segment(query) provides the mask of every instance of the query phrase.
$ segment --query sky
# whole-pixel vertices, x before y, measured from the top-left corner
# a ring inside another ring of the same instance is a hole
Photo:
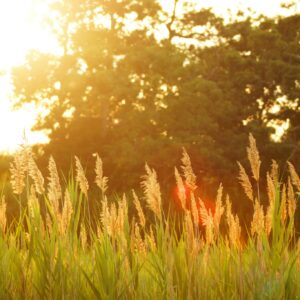
[[[35,133],[31,130],[35,122],[36,117],[38,113],[33,106],[27,106],[24,110],[13,111],[11,102],[12,98],[12,86],[10,78],[10,69],[23,63],[26,55],[31,49],[36,49],[44,52],[57,53],[58,47],[55,38],[42,24],[44,18],[47,13],[48,3],[55,0],[0,0],[0,107],[0,152],[6,151],[10,152],[15,150],[23,141],[25,136],[29,143],[44,142],[48,141],[42,133]],[[225,14],[228,9],[235,11],[250,7],[259,14],[262,13],[270,16],[285,13],[280,7],[281,0],[189,0],[195,2],[197,6],[211,6],[218,14]],[[170,11],[172,8],[173,0],[161,0],[163,8]],[[178,9],[181,9],[180,4]]]

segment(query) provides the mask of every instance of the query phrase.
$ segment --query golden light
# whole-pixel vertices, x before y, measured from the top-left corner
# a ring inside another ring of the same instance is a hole
[[[43,22],[49,13],[49,4],[56,0],[0,0],[0,40],[1,44],[0,51],[0,151],[12,151],[18,147],[22,142],[22,137],[25,130],[29,143],[41,142],[46,140],[45,135],[38,133],[32,133],[31,129],[35,122],[37,114],[36,108],[29,106],[24,109],[12,112],[11,105],[11,95],[10,70],[12,67],[24,63],[26,55],[31,49],[39,50],[44,52],[59,53],[59,47],[55,37],[44,25]],[[213,0],[208,1],[190,0],[200,6],[212,6],[219,13],[225,14],[229,7],[235,12],[246,7],[250,7],[255,11],[269,15],[273,15],[280,12],[280,6],[281,0],[233,0],[229,1]],[[175,0],[161,0],[161,4],[166,11],[171,11]],[[184,8],[179,0],[178,12]]]
[[[50,0],[11,0],[7,1],[0,1],[0,39],[1,43],[0,52],[0,143],[0,151],[12,151],[18,147],[23,141],[24,131],[29,143],[33,143],[46,141],[45,135],[38,133],[32,133],[31,129],[35,122],[38,111],[32,106],[28,106],[24,109],[12,112],[11,103],[12,96],[11,93],[10,70],[13,66],[19,65],[23,63],[28,52],[32,49],[36,49],[45,52],[57,53],[58,49],[58,44],[55,38],[42,24],[47,13]]]

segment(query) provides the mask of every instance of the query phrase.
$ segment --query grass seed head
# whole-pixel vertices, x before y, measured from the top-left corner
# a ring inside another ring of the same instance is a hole
[[[54,158],[52,156],[49,158],[48,171],[49,169],[49,174],[48,181],[49,179],[48,188],[48,197],[50,201],[53,206],[55,214],[58,214],[59,210],[59,201],[61,200],[62,196],[62,191],[60,183],[60,181],[56,165]]]
[[[239,168],[239,178],[238,176],[239,181],[243,188],[245,193],[249,199],[253,202],[253,191],[251,183],[249,178],[243,166],[238,162],[237,161]]]
[[[99,187],[103,194],[105,193],[108,187],[107,185],[108,181],[108,178],[103,175],[103,163],[101,159],[97,153],[96,156],[96,161],[95,170],[96,176],[95,181],[98,187]]]
[[[133,197],[133,201],[138,215],[139,221],[140,226],[143,228],[145,228],[146,221],[144,213],[140,202],[134,190],[132,191]]]
[[[184,176],[186,185],[193,191],[197,188],[196,181],[196,177],[193,171],[190,158],[188,154],[185,149],[184,147],[183,149],[182,164],[182,169]]]
[[[253,176],[253,177],[257,182],[259,179],[260,171],[260,167],[261,163],[259,153],[256,144],[256,142],[252,134],[249,134],[249,147],[247,147],[247,151],[248,159],[249,160]]]
[[[29,160],[28,170],[29,174],[29,175],[32,179],[35,187],[35,191],[39,194],[43,195],[45,191],[44,184],[44,178],[36,163],[33,158],[33,156],[31,156]]]
[[[78,182],[80,189],[82,192],[86,197],[88,196],[88,192],[89,186],[86,176],[80,161],[78,157],[76,156],[75,155],[76,173],[76,181]]]
[[[142,177],[144,178],[144,179],[141,184],[144,192],[146,202],[149,208],[154,214],[157,218],[161,220],[162,216],[161,205],[162,200],[161,199],[161,195],[160,186],[157,180],[157,173],[146,164],[145,168],[146,170],[146,175]]]
[[[300,179],[297,173],[293,164],[289,162],[288,161],[288,166],[291,178],[292,184],[296,187],[299,192],[300,190]]]

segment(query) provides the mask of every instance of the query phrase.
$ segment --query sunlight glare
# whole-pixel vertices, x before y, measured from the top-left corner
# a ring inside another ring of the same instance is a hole
[[[53,34],[42,25],[48,10],[51,0],[11,0],[0,2],[0,39],[1,43],[0,52],[0,151],[10,152],[16,149],[23,141],[24,132],[29,144],[46,142],[47,138],[43,133],[33,132],[31,130],[35,123],[38,111],[32,106],[26,106],[26,108],[16,111],[12,111],[11,104],[11,83],[9,77],[10,68],[24,63],[27,53],[33,49],[48,53],[60,54],[60,49],[58,43]]]

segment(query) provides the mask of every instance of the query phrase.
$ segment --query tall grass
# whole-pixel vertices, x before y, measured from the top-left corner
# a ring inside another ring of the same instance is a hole
[[[300,180],[293,165],[289,163],[290,177],[283,183],[275,161],[266,176],[266,191],[269,203],[262,203],[260,192],[260,160],[254,138],[250,135],[247,151],[252,177],[241,164],[239,178],[246,197],[239,201],[253,201],[253,220],[244,230],[247,234],[242,234],[241,221],[233,210],[229,196],[224,194],[222,184],[217,191],[214,210],[208,208],[204,200],[196,196],[197,183],[188,154],[184,149],[181,169],[174,169],[181,213],[179,217],[172,212],[163,210],[163,199],[155,170],[146,165],[146,173],[141,184],[143,195],[139,197],[136,192],[113,201],[107,198],[108,179],[104,176],[101,159],[96,155],[95,182],[99,190],[98,197],[92,195],[80,160],[76,156],[76,174],[67,180],[60,179],[54,159],[50,158],[47,185],[35,162],[30,149],[25,147],[17,153],[11,166],[11,184],[20,208],[20,214],[9,225],[6,219],[6,203],[4,194],[0,202],[0,299],[202,299],[300,299],[300,243],[297,239],[294,224],[297,199],[300,188]],[[129,211],[128,206],[135,208],[134,217]],[[98,208],[91,213],[91,204]]]

